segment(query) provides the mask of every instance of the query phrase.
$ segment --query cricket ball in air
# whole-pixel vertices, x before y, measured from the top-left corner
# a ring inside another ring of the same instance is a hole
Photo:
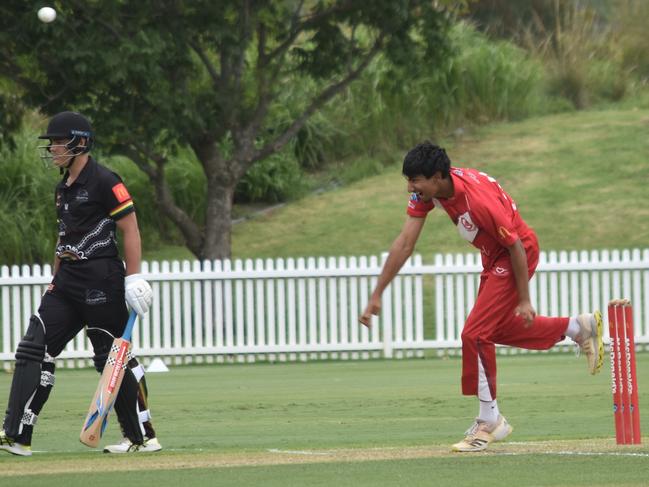
[[[45,23],[49,23],[54,21],[56,18],[56,10],[50,7],[44,7],[40,9],[39,9],[37,14],[39,19],[40,20]]]

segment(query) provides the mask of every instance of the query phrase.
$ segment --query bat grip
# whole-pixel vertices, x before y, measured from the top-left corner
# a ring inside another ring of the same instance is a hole
[[[131,310],[129,316],[126,326],[123,333],[122,338],[123,339],[130,342],[131,341],[134,324],[137,317],[137,313],[135,311]]]

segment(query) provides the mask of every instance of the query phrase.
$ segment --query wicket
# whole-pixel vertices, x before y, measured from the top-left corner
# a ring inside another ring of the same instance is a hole
[[[608,315],[610,338],[610,353],[612,381],[613,407],[617,444],[641,444],[640,421],[637,385],[634,334],[632,307],[630,301],[625,299],[616,299],[609,302],[608,309]]]

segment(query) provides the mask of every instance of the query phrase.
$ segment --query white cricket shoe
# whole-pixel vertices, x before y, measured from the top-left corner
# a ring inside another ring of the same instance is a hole
[[[157,438],[145,439],[144,443],[140,445],[135,444],[127,438],[123,438],[121,442],[117,444],[104,446],[103,453],[113,453],[117,454],[138,452],[147,453],[160,451],[162,448]]]
[[[602,337],[603,331],[603,325],[601,313],[598,310],[593,313],[582,314],[577,317],[577,321],[580,327],[580,331],[574,340],[579,347],[580,351],[586,356],[589,372],[594,375],[599,372],[603,364],[604,356],[604,349]]]
[[[452,446],[452,450],[456,452],[476,452],[485,450],[490,443],[500,441],[506,438],[514,429],[501,414],[498,419],[495,423],[491,423],[478,419],[476,419],[472,426],[465,432],[465,438]]]
[[[6,435],[3,429],[0,433],[0,450],[3,450],[15,455],[22,456],[31,456],[32,454],[31,445],[24,445],[16,442],[11,438]]]
[[[159,451],[163,448],[156,437],[148,439],[147,440],[146,438],[144,444],[140,447],[139,451],[142,452],[155,452]]]

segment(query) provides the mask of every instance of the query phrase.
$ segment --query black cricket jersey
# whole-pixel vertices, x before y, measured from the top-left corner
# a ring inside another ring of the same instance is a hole
[[[96,162],[93,158],[89,158],[85,166],[75,181],[68,187],[66,183],[69,175],[67,172],[56,188],[55,199],[58,220],[59,240],[55,253],[62,261],[118,257],[118,251],[115,233],[116,221],[135,210],[131,196],[119,176]]]

